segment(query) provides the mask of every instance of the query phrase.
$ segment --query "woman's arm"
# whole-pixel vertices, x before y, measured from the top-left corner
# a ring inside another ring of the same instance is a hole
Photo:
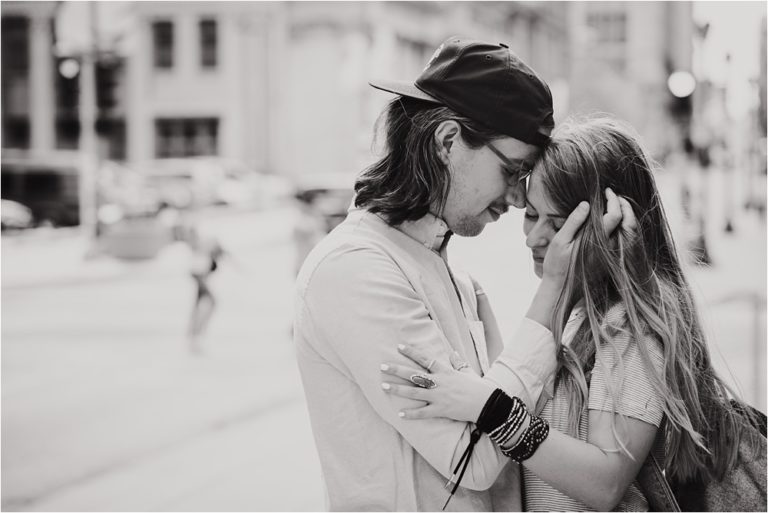
[[[616,426],[627,426],[622,432],[622,441],[635,460],[619,449],[611,429],[611,417],[615,414],[596,410],[589,410],[588,442],[583,442],[553,429],[531,458],[523,464],[542,479],[563,493],[599,511],[610,511],[620,502],[629,486],[634,481],[654,442],[658,428],[651,424],[633,418],[616,415]]]
[[[621,450],[615,438],[611,422],[614,413],[589,409],[588,420],[588,441],[584,442],[551,429],[548,435],[535,452],[524,464],[542,479],[565,494],[598,510],[611,510],[621,500],[631,482],[635,479],[653,444],[658,428],[654,424],[662,417],[658,406],[647,407],[654,402],[630,393],[629,403],[646,404],[644,417],[648,422],[624,415],[616,415],[615,425],[621,441],[631,457]],[[392,386],[390,393],[424,401],[427,406],[403,411],[402,416],[407,419],[427,418],[449,412],[465,412],[473,416],[465,420],[478,423],[483,406],[464,409],[456,403],[477,406],[478,401],[484,405],[492,391],[487,382],[472,373],[456,371],[442,362],[433,367],[430,377],[438,386],[429,390],[403,385]],[[400,351],[421,366],[423,357],[417,349],[405,345]],[[513,447],[528,425],[527,419],[514,437],[503,444],[508,448]],[[632,379],[634,384],[649,379],[643,372],[637,372]],[[656,364],[661,364],[663,357],[660,348],[656,348]],[[386,373],[398,375],[402,370],[396,367]],[[599,391],[591,391],[597,393],[597,403],[601,402]],[[625,404],[623,411],[634,411]],[[648,412],[658,411],[656,418]],[[593,381],[600,381],[593,375]]]

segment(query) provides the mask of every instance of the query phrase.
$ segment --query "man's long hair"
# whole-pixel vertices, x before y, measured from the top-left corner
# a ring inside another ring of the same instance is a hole
[[[419,219],[434,209],[433,213],[440,216],[451,185],[449,169],[440,158],[435,133],[441,122],[453,120],[462,125],[461,138],[471,148],[478,148],[501,136],[490,129],[455,112],[447,107],[433,103],[402,96],[398,96],[392,101],[377,122],[377,127],[383,120],[386,139],[385,156],[363,172],[357,180],[354,187],[356,192],[355,205],[382,215],[390,225],[398,225],[405,221]]]
[[[573,254],[566,283],[553,316],[553,332],[557,340],[559,367],[556,386],[565,392],[569,406],[569,432],[577,433],[580,417],[587,407],[588,377],[598,355],[613,352],[619,364],[612,370],[606,368],[608,389],[615,411],[624,378],[620,351],[610,341],[616,333],[626,333],[637,346],[651,377],[653,388],[660,398],[666,419],[667,475],[679,481],[719,477],[735,465],[740,436],[748,436],[744,430],[743,403],[729,401],[730,390],[713,368],[690,288],[685,278],[653,175],[653,167],[628,127],[608,118],[595,118],[560,126],[533,172],[542,174],[542,183],[555,210],[567,215],[583,200],[591,203],[590,216],[585,223],[578,248]],[[616,235],[609,237],[604,232],[602,218],[605,207],[604,191],[607,186],[630,202],[638,222],[636,233],[627,233],[620,229]],[[562,332],[573,306],[581,300],[588,316],[569,345],[563,345]],[[656,339],[663,349],[663,368],[659,374],[652,365],[647,344]],[[620,303],[625,311],[624,319],[618,322],[606,318],[608,310]],[[614,417],[613,431],[619,445],[626,452]]]

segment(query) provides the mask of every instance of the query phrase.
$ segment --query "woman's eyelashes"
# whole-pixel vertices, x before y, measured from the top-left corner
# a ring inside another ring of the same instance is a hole
[[[546,222],[552,229],[556,233],[561,229],[563,224],[564,224],[564,220],[557,218],[555,219],[551,218],[547,218]],[[539,215],[534,212],[530,212],[526,210],[524,214],[525,219],[534,222],[538,221]]]

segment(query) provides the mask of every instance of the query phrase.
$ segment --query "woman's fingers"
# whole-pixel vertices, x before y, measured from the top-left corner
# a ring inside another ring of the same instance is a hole
[[[590,207],[589,203],[583,201],[572,211],[555,237],[558,239],[565,245],[573,241],[576,237],[578,231],[586,220],[589,214]]]
[[[637,220],[634,214],[634,212],[629,201],[622,197],[619,197],[618,200],[620,205],[621,213],[621,225],[622,229],[629,233],[634,233],[637,228]]]
[[[603,225],[606,235],[611,235],[622,221],[622,212],[621,204],[617,195],[613,192],[611,188],[605,188],[606,204],[606,212],[603,216]]]

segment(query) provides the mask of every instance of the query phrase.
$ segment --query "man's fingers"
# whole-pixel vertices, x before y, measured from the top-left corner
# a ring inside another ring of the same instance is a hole
[[[621,226],[624,231],[634,233],[637,228],[637,220],[634,214],[634,212],[629,202],[623,196],[618,198],[620,206],[622,218],[621,219]]]
[[[606,212],[603,216],[603,225],[606,235],[610,236],[620,224],[622,220],[622,211],[621,204],[618,197],[610,188],[606,188],[605,192],[606,198]]]
[[[412,385],[401,385],[389,382],[383,382],[381,386],[384,391],[389,394],[411,399],[423,401],[427,401],[429,396],[429,390]]]
[[[555,237],[562,239],[563,244],[568,244],[574,240],[578,231],[588,217],[590,208],[589,203],[583,201],[572,211]]]
[[[439,417],[439,415],[435,408],[431,407],[431,405],[429,405],[419,408],[402,410],[398,413],[400,417],[406,419],[422,419]]]
[[[395,376],[405,380],[409,380],[411,375],[422,373],[424,372],[423,369],[419,369],[414,367],[406,367],[398,365],[392,364],[381,364],[380,368],[383,373]]]

